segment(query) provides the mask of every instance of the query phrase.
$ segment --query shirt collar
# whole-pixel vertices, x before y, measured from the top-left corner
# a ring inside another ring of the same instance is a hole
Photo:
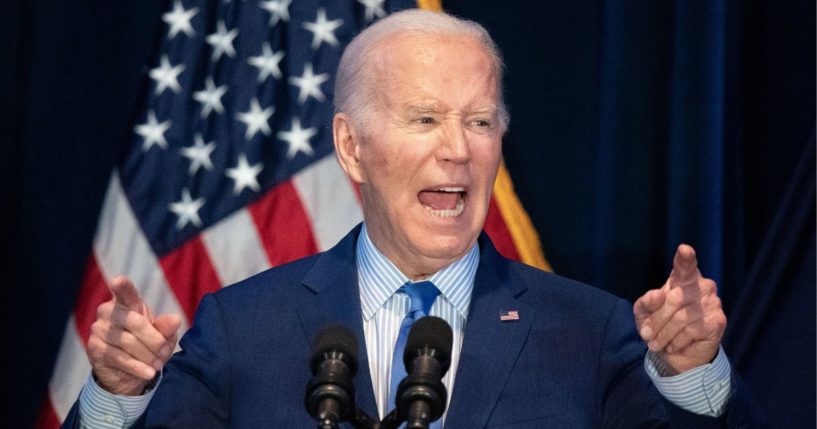
[[[364,223],[357,241],[356,254],[361,300],[363,315],[366,321],[370,320],[374,315],[399,288],[411,280],[403,273],[375,247],[368,235],[367,229]],[[467,318],[470,299],[480,255],[479,247],[475,244],[465,255],[431,276],[428,280],[432,282],[440,291],[442,296],[455,307],[463,318]]]

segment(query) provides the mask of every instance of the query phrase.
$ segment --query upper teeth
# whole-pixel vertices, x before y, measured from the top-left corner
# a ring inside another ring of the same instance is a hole
[[[444,188],[440,188],[436,191],[441,192],[464,192],[464,188],[458,187],[446,187]]]

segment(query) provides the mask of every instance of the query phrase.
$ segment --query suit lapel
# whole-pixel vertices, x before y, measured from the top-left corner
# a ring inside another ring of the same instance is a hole
[[[528,335],[534,315],[534,310],[514,298],[525,289],[502,274],[498,269],[503,262],[488,241],[484,240],[486,244],[482,246],[482,255],[475,281],[452,397],[446,421],[446,427],[457,427],[480,428],[485,426],[517,357]],[[503,311],[518,311],[519,320],[501,321],[499,313]]]
[[[360,228],[359,226],[353,230],[333,248],[318,257],[317,261],[304,278],[304,286],[314,293],[307,298],[297,310],[309,343],[312,344],[318,332],[327,325],[338,324],[349,328],[358,340],[358,370],[354,380],[356,391],[356,405],[371,416],[378,417],[370,374],[366,347],[364,339],[361,308],[355,256],[355,247]]]

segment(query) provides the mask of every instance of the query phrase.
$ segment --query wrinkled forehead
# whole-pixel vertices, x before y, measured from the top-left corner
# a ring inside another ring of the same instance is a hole
[[[498,65],[488,50],[477,38],[466,35],[451,35],[414,32],[404,32],[394,34],[376,44],[371,51],[368,63],[374,82],[370,82],[376,89],[392,91],[399,88],[404,89],[404,85],[413,85],[423,81],[439,80],[479,87],[488,96],[497,98],[499,90]]]

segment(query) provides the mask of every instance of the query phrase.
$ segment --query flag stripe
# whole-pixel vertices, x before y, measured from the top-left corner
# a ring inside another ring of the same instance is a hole
[[[500,254],[510,259],[519,260],[519,254],[515,246],[511,235],[506,225],[498,208],[497,203],[495,198],[491,198],[484,228],[488,235]]]
[[[222,285],[226,286],[241,280],[270,267],[270,263],[255,224],[247,210],[239,210],[232,215],[216,224],[201,234],[210,259]]]
[[[37,429],[51,429],[59,427],[61,419],[55,414],[54,407],[46,394],[46,400],[44,400],[37,417],[34,426]]]
[[[293,181],[311,221],[315,237],[319,250],[327,250],[336,244],[345,234],[349,230],[364,219],[353,184],[340,167],[334,155],[325,157],[297,174]]]
[[[160,263],[174,293],[181,304],[183,310],[189,321],[192,321],[199,300],[207,293],[215,292],[221,288],[221,284],[211,262],[207,251],[200,237],[196,236],[188,241],[178,249],[161,258]]]
[[[96,310],[99,305],[111,299],[112,295],[109,290],[106,282],[96,262],[96,258],[92,255],[88,261],[83,282],[78,294],[74,314],[77,324],[77,328],[82,344],[87,344],[90,333],[91,324],[96,320]]]
[[[297,194],[290,181],[286,181],[270,191],[261,199],[249,207],[249,213],[258,230],[261,241],[272,266],[279,265],[315,253],[317,249],[311,230],[311,226]]]
[[[87,359],[84,346],[76,329],[76,319],[72,316],[67,324],[49,387],[49,396],[55,413],[62,422],[70,410],[91,370],[90,364]]]
[[[183,314],[181,306],[172,292],[165,278],[159,262],[149,245],[132,211],[122,188],[118,173],[114,172],[105,198],[94,244],[94,250],[97,264],[107,283],[115,276],[121,274],[130,278],[146,304],[157,314],[171,313]],[[186,331],[187,323],[183,320],[181,332]]]

